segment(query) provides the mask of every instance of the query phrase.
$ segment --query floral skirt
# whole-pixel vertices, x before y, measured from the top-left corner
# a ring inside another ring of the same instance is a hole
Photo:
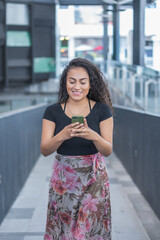
[[[50,180],[49,197],[47,215],[46,229],[44,237],[44,240],[111,240],[111,209],[110,200],[109,179],[104,159],[100,152],[92,155],[76,156],[70,156],[58,154],[55,157],[53,165],[53,171]]]

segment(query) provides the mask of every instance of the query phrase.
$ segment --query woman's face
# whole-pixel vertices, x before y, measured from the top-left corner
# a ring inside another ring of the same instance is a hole
[[[79,67],[75,67],[75,68],[70,69],[67,75],[67,81],[66,85],[67,91],[69,95],[69,97],[73,99],[74,100],[81,100],[86,97],[89,91],[90,87],[90,83],[89,76],[87,72],[84,68]]]

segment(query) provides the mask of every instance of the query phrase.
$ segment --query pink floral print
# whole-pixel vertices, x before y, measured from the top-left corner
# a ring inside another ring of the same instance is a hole
[[[82,205],[84,206],[84,212],[87,212],[85,211],[90,210],[96,212],[97,210],[96,204],[98,204],[98,200],[97,199],[93,199],[91,194],[87,194],[85,199],[82,201]]]
[[[104,159],[100,152],[92,155],[78,156],[68,156],[57,154],[54,161],[52,174],[50,180],[49,197],[47,214],[46,229],[44,237],[44,240],[111,240],[111,209],[110,202],[109,179]]]

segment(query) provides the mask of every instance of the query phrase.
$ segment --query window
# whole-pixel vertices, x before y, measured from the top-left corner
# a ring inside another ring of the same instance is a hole
[[[9,25],[29,25],[29,8],[28,6],[24,4],[20,4],[8,3],[6,7],[6,23]]]

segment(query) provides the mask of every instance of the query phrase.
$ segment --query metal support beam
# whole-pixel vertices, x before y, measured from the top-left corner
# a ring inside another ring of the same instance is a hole
[[[113,60],[115,60],[119,61],[119,45],[120,41],[119,34],[119,12],[118,5],[114,5],[113,18]]]
[[[26,4],[30,4],[35,2],[35,3],[50,4],[57,4],[58,0],[5,0],[6,3],[16,3],[23,4],[21,3]]]
[[[105,73],[107,69],[106,62],[107,64],[108,52],[108,15],[107,17],[108,10],[107,12],[108,8],[108,6],[109,5],[105,4],[103,6],[103,27],[104,31],[103,38],[103,53],[104,67],[104,71]]]
[[[31,81],[33,85],[35,82],[34,66],[34,45],[35,47],[34,41],[35,43],[34,36],[35,27],[34,20],[34,13],[33,9],[34,7],[34,3],[33,1],[30,5],[30,17],[31,33],[31,43],[32,41],[31,48],[31,64],[32,68],[31,69]]]
[[[145,10],[146,0],[135,0],[137,1],[133,1],[133,6],[134,14],[133,12],[134,21],[133,38],[133,64],[138,65],[144,66],[144,49],[145,43],[144,28],[145,14]]]
[[[62,5],[101,5],[102,4],[102,0],[59,0],[59,4]]]
[[[4,87],[7,88],[9,86],[8,73],[8,59],[7,54],[8,56],[7,51],[7,33],[6,18],[6,5],[4,0],[4,27],[5,37],[4,52],[4,79],[5,79],[4,83]]]

